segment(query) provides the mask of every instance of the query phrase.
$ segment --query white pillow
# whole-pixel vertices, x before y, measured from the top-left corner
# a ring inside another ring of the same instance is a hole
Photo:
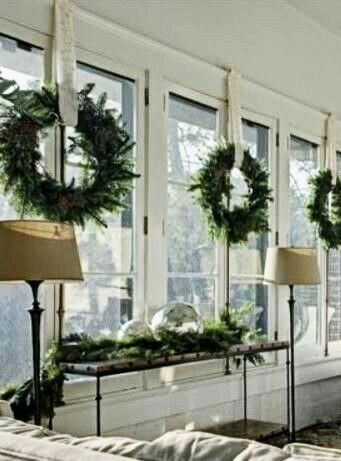
[[[39,439],[6,433],[0,433],[0,461],[7,461],[11,460],[24,461],[95,461],[131,461],[131,458],[127,458],[115,455],[111,455],[103,453],[94,453],[93,451],[76,447],[50,442],[45,439]]]
[[[284,460],[288,461],[289,459],[286,453],[279,449],[273,446],[267,445],[252,441],[248,447],[241,453],[236,457],[234,461],[280,461]]]
[[[7,417],[0,417],[0,432],[4,432],[36,438],[44,438],[49,436],[55,434],[55,433],[41,426],[37,426]]]
[[[86,437],[78,438],[68,434],[57,434],[45,428],[25,423],[21,421],[10,418],[0,418],[0,433],[5,432],[35,438],[45,438],[49,441],[71,445],[78,446],[96,451],[130,457],[134,458],[136,455],[148,442],[136,440],[126,437]]]
[[[91,437],[74,438],[69,441],[61,436],[59,441],[57,436],[53,436],[47,440],[55,441],[92,450],[107,453],[129,457],[133,458],[137,457],[138,453],[147,446],[150,442],[136,440],[131,438],[125,437]]]
[[[244,461],[252,459],[266,461],[281,461],[288,457],[279,449],[242,439],[231,438],[200,432],[191,432],[178,430],[169,432],[150,443],[138,453],[137,457],[142,460],[147,461],[234,461],[232,460]]]
[[[291,459],[300,460],[341,460],[341,450],[337,449],[323,447],[297,443],[293,443],[285,446],[283,450],[289,455],[290,455]]]

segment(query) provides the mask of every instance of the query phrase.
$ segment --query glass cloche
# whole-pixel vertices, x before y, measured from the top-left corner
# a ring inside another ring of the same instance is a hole
[[[152,330],[149,324],[140,320],[136,319],[132,319],[132,320],[125,322],[120,328],[117,334],[117,339],[122,340],[133,334],[136,335],[140,335],[149,333],[152,334]]]
[[[202,331],[203,322],[202,317],[195,307],[189,303],[173,302],[165,305],[158,311],[154,315],[151,322],[151,326],[154,332],[155,331],[161,328],[165,328],[174,329],[180,332],[191,331]]]

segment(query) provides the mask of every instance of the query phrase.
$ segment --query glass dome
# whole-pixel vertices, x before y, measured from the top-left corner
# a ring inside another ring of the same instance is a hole
[[[192,304],[175,302],[164,305],[160,310],[156,312],[152,319],[151,326],[154,332],[155,331],[162,328],[176,329],[178,331],[201,331],[203,324],[202,317]]]

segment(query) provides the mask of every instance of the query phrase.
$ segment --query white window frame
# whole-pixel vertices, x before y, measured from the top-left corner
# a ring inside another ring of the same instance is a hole
[[[325,328],[324,331],[324,341],[327,341],[328,337],[328,348],[327,346],[328,355],[335,356],[340,355],[341,351],[341,339],[337,341],[329,341],[329,328],[327,322],[327,317],[326,319],[327,312],[325,312],[324,319]],[[325,250],[321,249],[324,261],[324,274],[321,273],[321,280],[323,276],[322,284],[324,284],[326,277],[326,273],[328,269],[326,263]],[[341,153],[341,140],[337,139],[336,142],[336,152]],[[326,295],[323,299],[324,305],[324,309],[326,309],[325,301]],[[338,134],[341,127],[339,126],[336,129]],[[337,250],[341,252],[341,249]],[[338,122],[337,125],[340,125]]]
[[[276,237],[278,230],[278,190],[277,186],[278,182],[278,151],[276,143],[277,133],[277,122],[276,118],[267,116],[245,108],[246,109],[242,109],[242,119],[267,127],[269,131],[269,155],[268,164],[270,187],[272,191],[273,200],[270,204],[269,209],[269,225],[270,229],[268,246],[276,246]],[[278,332],[277,318],[278,314],[277,291],[273,285],[269,285],[269,297],[268,314],[269,318],[268,327],[268,336],[269,340],[276,339]]]
[[[136,259],[138,275],[136,312],[147,318],[148,314],[146,306],[153,310],[160,307],[166,301],[166,261],[164,227],[167,205],[167,114],[165,107],[167,88],[174,85],[179,89],[171,91],[199,102],[207,96],[222,106],[221,134],[226,134],[226,70],[172,49],[77,8],[75,15],[77,50],[77,58],[81,61],[135,80],[137,85],[137,127],[136,140],[140,153],[137,157],[142,163],[138,170],[143,176],[137,182],[138,191],[136,198],[142,202],[140,217],[136,216],[138,245]],[[314,142],[321,146],[321,158],[324,151],[325,120],[326,114],[269,88],[264,87],[245,77],[241,80],[241,101],[244,108],[243,117],[248,118],[244,112],[249,111],[260,117],[268,117],[273,123],[272,137],[279,135],[279,147],[274,148],[276,168],[271,171],[277,198],[275,214],[280,245],[287,245],[288,190],[289,172],[288,135],[293,134]],[[21,39],[33,45],[44,48],[45,78],[50,79],[52,72],[52,61],[51,56],[52,42],[49,23],[40,19],[49,17],[52,6],[45,4],[38,16],[27,15],[28,8],[24,4],[17,15],[19,0],[15,0],[10,8],[3,12],[0,21],[0,31],[12,37]],[[325,332],[324,302],[321,302],[321,323],[322,341],[313,349],[299,350],[297,364],[302,366],[305,381],[321,378],[323,364],[323,377],[335,376],[335,359],[340,356],[341,348],[333,351],[329,342],[331,356],[329,361],[323,356]],[[288,338],[289,325],[288,318],[288,287],[281,287],[274,291],[277,295],[270,307],[277,315],[275,329],[281,339]],[[44,344],[45,348],[56,333],[52,296],[48,295],[44,320],[45,327]],[[144,106],[144,87],[149,87],[149,107]],[[148,235],[143,235],[143,216],[148,216]],[[225,298],[221,292],[225,286],[224,280],[220,285],[219,294],[221,300]],[[337,133],[341,133],[341,121],[337,120]],[[323,266],[321,268],[321,280],[325,279]],[[225,266],[225,258],[221,258],[221,266]],[[73,391],[79,395],[78,386]],[[316,372],[316,363],[321,364]],[[341,146],[340,138],[337,147]]]
[[[226,104],[222,101],[217,99],[185,87],[179,85],[171,81],[165,80],[164,85],[164,103],[165,125],[165,146],[162,164],[162,168],[164,172],[165,181],[163,187],[160,183],[160,189],[162,186],[166,193],[163,215],[166,224],[167,213],[168,162],[167,142],[168,134],[168,126],[169,98],[171,94],[174,94],[197,103],[207,106],[217,111],[217,141],[222,135],[226,136]],[[217,265],[215,311],[215,317],[217,318],[220,312],[224,309],[226,301],[226,285],[225,281],[226,263],[226,250],[224,244],[217,242]],[[166,229],[163,235],[165,250],[162,265],[166,270],[160,272],[160,277],[159,281],[160,285],[164,287],[163,292],[163,304],[167,303],[167,281],[168,277],[167,256],[167,251],[166,244],[167,240]]]
[[[135,94],[134,120],[135,150],[136,161],[135,168],[140,177],[136,179],[135,186],[135,204],[134,223],[135,227],[133,244],[134,248],[135,265],[135,269],[132,275],[135,281],[134,287],[133,306],[133,317],[143,320],[145,316],[144,291],[144,279],[145,265],[144,250],[143,223],[145,211],[144,182],[145,184],[144,163],[144,119],[143,115],[144,105],[144,90],[145,84],[144,73],[137,69],[113,61],[88,51],[77,48],[76,53],[77,61],[85,65],[93,66],[105,73],[118,75],[123,78],[134,80]],[[59,292],[58,287],[55,291],[55,323],[57,326],[55,334],[58,334],[58,318]],[[58,159],[56,159],[57,171],[59,171]]]
[[[41,49],[43,54],[42,83],[49,75],[50,63],[51,41],[46,35],[40,33],[26,28],[16,24],[11,24],[0,18],[0,25],[1,35],[6,36],[11,39],[25,42],[33,47]],[[54,286],[50,284],[44,284],[40,290],[44,292],[43,299],[43,307],[45,310],[42,320],[41,335],[41,352],[43,355],[55,334],[54,310],[55,308],[54,301]],[[54,174],[53,145],[53,141],[52,136],[48,136],[44,141],[45,145],[46,163],[47,170]],[[30,319],[27,314],[27,328],[30,329]],[[21,306],[24,308],[31,306]]]
[[[287,144],[287,161],[288,165],[287,169],[286,188],[286,196],[287,204],[286,213],[287,219],[282,224],[284,232],[286,236],[286,246],[290,245],[289,237],[290,233],[290,221],[289,198],[290,168],[289,170],[290,160],[290,137],[294,136],[311,143],[317,145],[317,168],[319,169],[324,163],[324,139],[294,125],[288,124],[286,136]],[[320,358],[323,356],[325,324],[324,319],[324,288],[322,283],[319,292],[319,303],[320,307],[319,318],[319,327],[317,344],[295,344],[297,360],[302,362],[311,360],[315,358]],[[321,244],[318,240],[317,247],[317,251],[321,274],[321,280],[325,270],[324,258]],[[279,323],[289,326],[289,308],[279,310]],[[278,287],[279,297],[279,301],[284,308],[284,297],[288,298],[288,287]]]

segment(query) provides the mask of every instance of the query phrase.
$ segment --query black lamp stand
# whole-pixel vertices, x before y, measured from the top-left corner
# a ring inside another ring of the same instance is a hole
[[[27,281],[26,283],[31,287],[33,298],[33,302],[32,306],[28,311],[31,317],[32,344],[33,358],[33,375],[34,397],[34,422],[37,426],[41,424],[41,401],[40,378],[40,331],[41,315],[44,310],[40,306],[38,299],[39,286],[41,285],[42,281]]]
[[[291,418],[292,416],[291,425],[291,437],[290,435],[291,442],[295,442],[296,437],[295,422],[295,374],[294,351],[294,308],[295,304],[294,293],[294,285],[289,285],[290,292],[290,296],[288,301],[289,305],[290,323],[290,353],[291,371],[290,376],[291,374]]]

